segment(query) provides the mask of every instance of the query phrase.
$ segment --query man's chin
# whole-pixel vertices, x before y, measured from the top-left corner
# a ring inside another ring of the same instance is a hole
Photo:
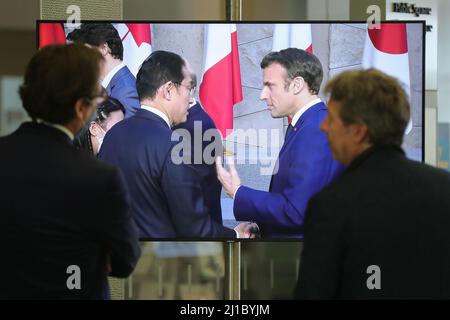
[[[275,114],[271,112],[270,114],[272,117],[272,118],[276,119],[283,118],[285,117],[277,113],[275,113]]]
[[[272,119],[273,118],[282,118],[285,116],[278,114],[280,113],[274,112],[274,110],[269,111],[271,112]]]

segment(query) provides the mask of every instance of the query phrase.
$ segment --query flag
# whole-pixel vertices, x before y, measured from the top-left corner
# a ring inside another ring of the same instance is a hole
[[[275,24],[273,36],[273,42],[272,51],[279,51],[283,49],[290,48],[296,48],[304,50],[310,53],[314,52],[313,51],[311,29],[311,24]],[[292,119],[288,117],[287,121],[290,125]]]
[[[381,23],[379,29],[374,28],[372,29],[368,28],[362,62],[363,68],[375,68],[399,80],[407,94],[410,98],[410,78],[406,23]],[[410,119],[405,133],[408,134],[412,128],[412,120]]]
[[[275,24],[273,36],[273,44],[272,51],[280,51],[280,50],[292,47],[301,49],[311,53],[313,52],[312,40],[311,31],[311,24]]]
[[[123,60],[130,70],[132,74],[136,77],[140,67],[143,62],[151,53],[151,28],[149,23],[118,23],[113,25],[117,29],[123,45],[124,51]]]
[[[205,29],[204,62],[204,71],[199,91],[200,100],[205,110],[210,116],[223,137],[227,137],[227,130],[232,130],[233,126],[233,105],[243,100],[240,70],[236,25],[234,24],[206,24]]]
[[[64,29],[62,23],[39,23],[39,48],[49,45],[54,44],[66,44],[66,39]]]

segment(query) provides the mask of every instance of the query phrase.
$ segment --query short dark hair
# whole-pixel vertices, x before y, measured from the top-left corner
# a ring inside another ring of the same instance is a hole
[[[184,78],[183,69],[186,65],[184,59],[180,56],[172,52],[165,51],[159,50],[161,51],[154,51],[143,63],[136,77],[136,88],[140,100],[147,98],[154,98],[158,89],[167,82],[171,81],[175,84],[181,84]]]
[[[101,127],[105,121],[112,112],[118,111],[122,111],[125,116],[125,111],[124,107],[120,101],[112,97],[108,97],[105,101],[98,106],[95,117],[92,121],[96,121]],[[90,120],[80,131],[75,137],[73,142],[75,147],[79,149],[87,152],[93,155],[94,153],[92,144],[91,139],[91,134],[89,129],[91,124]]]
[[[109,96],[105,101],[98,106],[96,113],[96,117],[94,121],[98,123],[100,125],[102,125],[111,113],[117,111],[121,111],[125,115],[126,112],[124,107],[122,103],[118,100],[114,98]]]
[[[323,69],[320,60],[314,55],[306,51],[296,48],[289,48],[276,52],[272,52],[266,55],[261,62],[260,66],[263,69],[274,63],[278,63],[287,70],[286,88],[290,81],[299,76],[303,78],[308,85],[311,94],[318,94],[323,78]]]
[[[410,107],[408,97],[398,80],[376,69],[369,69],[367,70],[347,71],[340,74],[331,80],[325,87],[325,92],[330,94],[330,100],[336,101],[341,104],[340,113],[340,117],[345,125],[353,124],[357,123],[366,124],[368,128],[369,141],[372,145],[395,146],[401,147],[406,127],[410,118]]]
[[[40,119],[57,124],[68,124],[75,116],[74,105],[80,99],[85,99],[87,104],[98,95],[100,72],[100,64],[103,60],[102,55],[96,50],[81,44],[74,44],[65,45],[53,45],[42,48],[34,55],[27,66],[23,83],[19,89],[19,93],[25,110],[32,119]]]
[[[66,35],[66,40],[69,41],[74,42],[85,43],[84,38],[83,40],[83,35],[82,31],[79,28],[75,29]]]
[[[76,42],[81,42],[93,46],[98,47],[106,42],[110,50],[113,57],[117,59],[123,60],[123,45],[120,37],[118,32],[111,23],[82,23],[79,29],[75,29],[75,30],[68,34],[67,39]]]

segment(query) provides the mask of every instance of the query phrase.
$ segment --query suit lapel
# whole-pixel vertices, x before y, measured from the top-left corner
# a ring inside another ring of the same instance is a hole
[[[323,108],[326,108],[322,101],[321,102],[314,105],[305,112],[299,119],[293,128],[290,133],[286,138],[278,156],[277,162],[275,167],[279,166],[280,159],[285,151],[295,138],[297,134],[300,134],[300,132],[304,126],[306,122],[306,120],[314,114],[316,110],[319,110]],[[269,188],[269,192],[271,192],[274,175],[272,175],[270,182]]]

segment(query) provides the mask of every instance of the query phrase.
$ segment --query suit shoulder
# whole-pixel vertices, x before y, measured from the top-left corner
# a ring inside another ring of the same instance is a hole
[[[84,152],[75,149],[71,149],[71,156],[75,162],[79,163],[79,167],[91,172],[92,173],[92,177],[96,177],[100,176],[113,174],[116,172],[116,168],[112,165],[99,159],[88,153]]]
[[[326,105],[324,103],[320,103],[312,110],[310,116],[308,116],[305,120],[305,124],[313,125],[314,127],[319,128],[321,123],[322,123],[326,116],[327,116],[328,112]]]
[[[114,141],[114,143],[125,144],[138,144],[157,145],[159,149],[170,149],[175,140],[174,133],[168,128],[166,124],[159,121],[151,120],[134,115],[134,116],[123,120],[119,122],[110,129],[104,140],[104,144],[109,144],[108,140]]]
[[[136,79],[134,76],[126,66],[123,69],[119,70],[119,71],[116,78],[114,79],[115,81],[115,85],[120,84],[129,84],[135,87],[135,83]]]
[[[424,180],[428,180],[428,181],[441,184],[444,189],[446,185],[450,189],[450,173],[442,169],[434,167],[424,163],[405,158],[405,162],[409,168],[410,171],[415,173],[417,176]]]

